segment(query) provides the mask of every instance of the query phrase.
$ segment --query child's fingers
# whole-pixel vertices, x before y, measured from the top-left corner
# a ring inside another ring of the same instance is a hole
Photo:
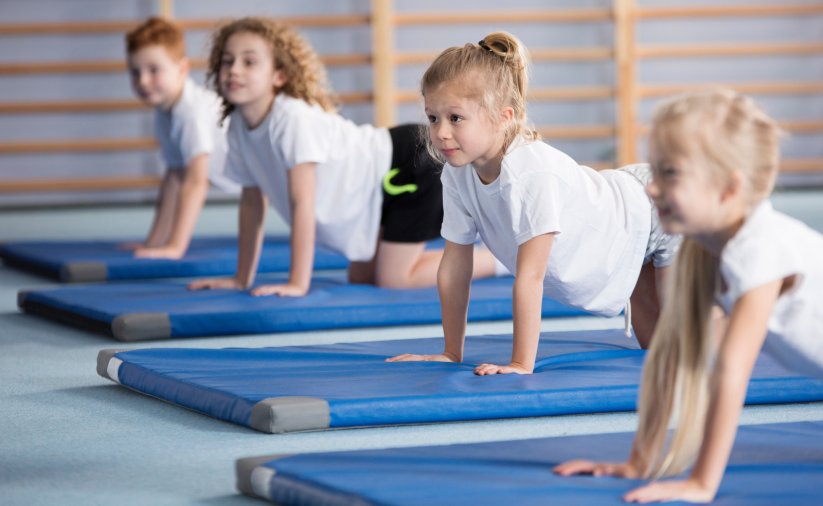
[[[594,463],[590,461],[580,460],[573,460],[558,465],[553,468],[553,472],[562,476],[569,476],[579,474],[591,474],[594,467]]]
[[[422,355],[412,354],[402,354],[397,356],[388,358],[385,360],[388,362],[414,361],[422,361],[423,359]]]

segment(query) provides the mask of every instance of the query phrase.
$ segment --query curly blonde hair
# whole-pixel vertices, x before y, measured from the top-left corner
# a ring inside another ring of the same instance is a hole
[[[280,88],[274,90],[275,94],[282,92],[289,96],[301,99],[310,104],[317,104],[326,111],[335,112],[337,108],[337,102],[329,84],[325,68],[312,46],[294,29],[284,24],[268,18],[258,17],[246,17],[229,22],[218,28],[212,36],[210,56],[208,61],[207,80],[219,94],[219,75],[224,48],[227,41],[232,35],[239,33],[251,33],[259,36],[271,47],[274,69],[283,71],[287,77],[286,83]],[[222,108],[222,119],[228,117],[234,109],[234,105],[223,99]]]

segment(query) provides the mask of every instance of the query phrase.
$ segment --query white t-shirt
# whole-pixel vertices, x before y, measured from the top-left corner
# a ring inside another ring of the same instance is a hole
[[[214,92],[196,84],[193,80],[187,78],[180,98],[169,111],[155,109],[155,135],[160,146],[161,154],[168,170],[184,170],[192,159],[203,154],[209,154],[209,178],[211,183],[223,190],[234,193],[240,192],[238,185],[225,177],[223,173],[228,145],[226,137],[227,125],[219,126],[220,110],[220,99]]]
[[[326,112],[320,107],[280,93],[276,96],[271,110],[263,123],[253,130],[248,129],[239,111],[234,111],[229,131],[229,152],[226,175],[243,186],[260,187],[284,221],[292,223],[287,171],[299,164],[312,162],[317,164],[315,203],[317,243],[340,253],[352,261],[368,261],[375,255],[383,198],[381,182],[391,163],[392,145],[388,130],[367,125],[357,125],[335,113]]]
[[[720,271],[726,286],[726,293],[719,293],[717,300],[728,315],[737,301],[743,294],[766,283],[794,275],[796,279],[794,285],[786,292],[779,296],[768,322],[768,332],[764,348],[789,368],[804,374],[823,378],[823,296],[823,236],[801,222],[774,210],[768,199],[755,207],[741,228],[725,246],[720,256]]]
[[[517,247],[534,237],[549,233],[555,234],[544,283],[545,294],[561,302],[603,315],[615,315],[623,309],[637,282],[650,234],[651,205],[640,182],[627,172],[617,170],[597,171],[578,164],[564,153],[544,143],[517,140],[504,156],[499,177],[488,185],[482,183],[471,165],[456,167],[446,164],[442,174],[444,206],[444,221],[441,233],[446,240],[461,244],[472,244],[478,234],[491,251],[512,273],[516,272]]]

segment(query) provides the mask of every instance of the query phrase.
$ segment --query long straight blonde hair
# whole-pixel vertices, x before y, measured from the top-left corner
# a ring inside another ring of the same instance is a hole
[[[666,283],[664,304],[646,360],[638,405],[639,423],[631,458],[644,478],[657,478],[680,473],[691,466],[703,440],[710,393],[714,346],[711,334],[711,315],[719,280],[719,259],[694,240],[686,237],[681,245],[672,274]],[[682,96],[661,105],[655,112],[650,139],[651,150],[669,160],[684,157],[702,162],[696,165],[709,172],[709,179],[720,184],[729,181],[735,171],[741,175],[743,196],[751,207],[771,194],[778,168],[780,128],[753,101],[730,90],[711,90]],[[675,430],[669,439],[668,430],[672,424]]]

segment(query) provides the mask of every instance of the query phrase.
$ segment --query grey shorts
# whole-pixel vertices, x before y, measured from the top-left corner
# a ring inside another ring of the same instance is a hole
[[[678,234],[668,234],[662,229],[656,207],[650,197],[649,199],[651,204],[651,223],[650,234],[644,257],[644,265],[651,262],[655,268],[667,267],[673,263],[682,240],[682,236]],[[642,163],[622,167],[618,170],[623,170],[631,175],[645,188],[651,180],[651,170],[648,164]]]

